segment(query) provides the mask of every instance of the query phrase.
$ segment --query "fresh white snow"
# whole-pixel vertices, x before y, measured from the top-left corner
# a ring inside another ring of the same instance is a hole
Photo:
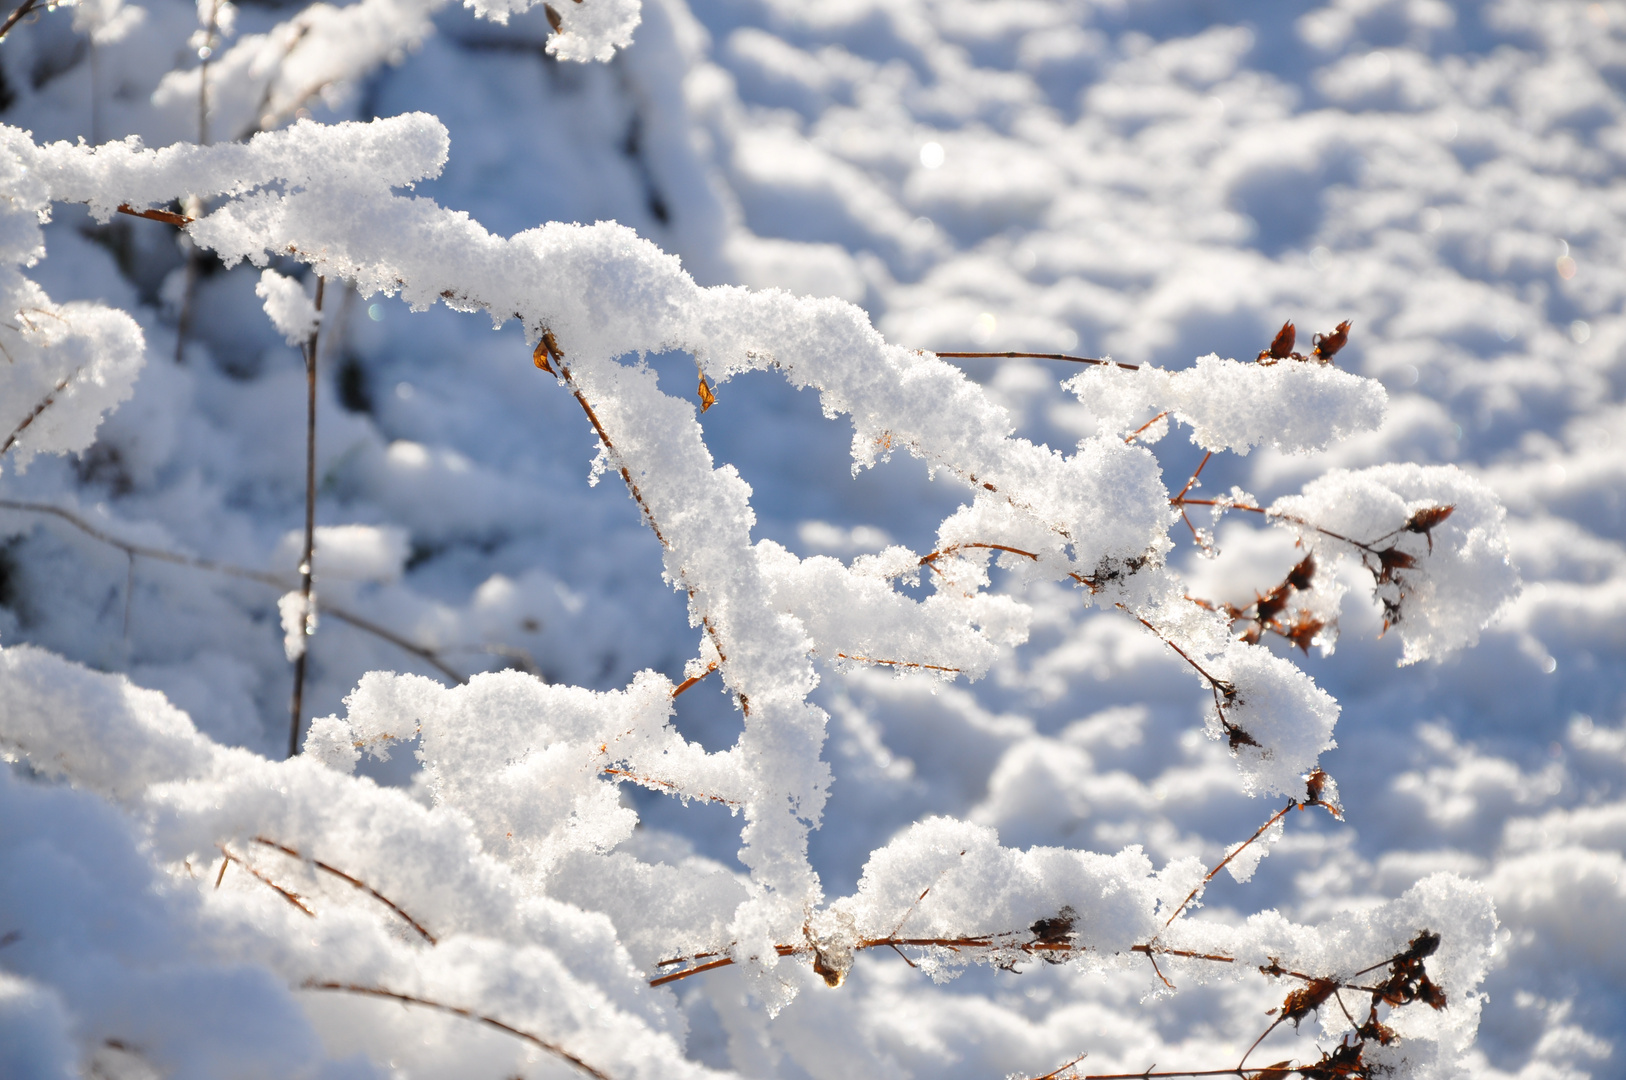
[[[381,0],[303,8],[156,0],[41,13],[1,41],[0,438],[16,431],[0,475],[0,933],[0,1074],[24,1076],[467,1076],[1036,1077],[1085,1052],[1079,1074],[1233,1067],[1298,982],[1261,966],[1350,977],[1438,931],[1426,968],[1448,1003],[1387,1012],[1399,1040],[1364,1057],[1407,1076],[1606,1077],[1626,1052],[1626,493],[1623,352],[1626,5],[1518,0],[1117,4],[1082,0],[561,0],[545,6]],[[316,273],[328,277],[321,321],[315,612],[295,592],[304,513],[304,363]],[[1307,1027],[1279,1022],[1247,1065],[1315,1061],[1350,1025],[1330,999]],[[1164,928],[1186,897],[1320,767],[1344,816],[1293,810]],[[1348,318],[1350,342],[1332,359],[1253,360],[1292,319],[1300,352]],[[291,658],[308,649],[305,754],[284,763]],[[1235,640],[1278,583],[1301,642]],[[932,356],[974,349],[1075,353],[1135,367]],[[732,964],[651,988],[698,953]],[[118,213],[120,206],[199,219],[185,227]],[[404,998],[472,1009],[527,1037]]]

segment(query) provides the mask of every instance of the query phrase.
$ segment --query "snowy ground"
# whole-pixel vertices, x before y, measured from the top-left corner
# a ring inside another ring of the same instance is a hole
[[[1470,651],[1406,668],[1354,576],[1336,654],[1301,662],[1345,709],[1325,767],[1341,782],[1347,824],[1296,815],[1251,884],[1215,883],[1205,913],[1226,920],[1273,905],[1304,921],[1394,897],[1435,869],[1487,884],[1503,925],[1471,1072],[1484,1077],[1618,1076],[1626,1023],[1626,498],[1626,4],[1545,1],[1087,2],[1080,0],[665,0],[646,4],[634,44],[606,65],[567,65],[544,55],[540,8],[500,28],[451,11],[418,49],[333,98],[318,120],[434,112],[452,133],[448,168],[416,190],[507,235],[548,220],[620,220],[679,256],[697,279],[844,297],[862,305],[889,340],[918,348],[1065,351],[1182,368],[1204,352],[1250,359],[1288,318],[1307,333],[1354,320],[1342,367],[1381,380],[1391,396],[1387,426],[1316,456],[1217,457],[1202,477],[1210,492],[1240,484],[1267,502],[1333,466],[1456,462],[1505,500],[1524,593]],[[471,316],[330,294],[342,321],[323,349],[320,523],[396,526],[394,549],[356,550],[356,583],[333,582],[329,597],[440,648],[464,672],[523,662],[552,679],[608,689],[648,666],[678,678],[695,645],[681,598],[661,582],[659,552],[615,476],[588,486],[595,442],[570,397],[534,370],[520,331]],[[834,783],[812,856],[830,895],[850,892],[868,853],[909,822],[936,812],[997,826],[1003,841],[1215,859],[1275,808],[1243,795],[1222,746],[1202,738],[1203,689],[1154,638],[1060,589],[1036,592],[1033,637],[975,685],[822,670]],[[256,567],[288,569],[302,512],[302,365],[265,320],[246,266],[202,278],[184,365],[175,365],[173,230],[141,220],[101,229],[67,206],[47,230],[49,256],[32,274],[56,300],[100,299],[137,313],[151,352],[136,393],[80,459],[41,458],[0,478],[3,498],[71,502],[132,539]],[[1045,965],[934,984],[890,954],[865,956],[840,993],[806,993],[770,1022],[728,970],[678,984],[691,1059],[760,1077],[1035,1075],[1087,1050],[1092,1071],[1229,1064],[1258,1030],[1272,990],[1196,988],[1159,998],[1151,972],[1109,979]],[[37,514],[0,517],[0,642],[32,642],[164,692],[214,738],[276,756],[286,740],[288,677],[272,589],[126,557]],[[702,420],[711,449],[752,484],[759,535],[800,553],[850,557],[897,541],[923,552],[959,496],[904,457],[852,476],[848,426],[766,373],[725,382]],[[0,118],[49,139],[90,135],[88,72],[49,17],[0,49],[13,101]],[[1035,440],[1070,448],[1096,421],[1058,382],[1075,372],[1044,361],[963,360]],[[1277,581],[1294,560],[1289,539],[1230,518],[1212,563],[1183,547],[1196,592],[1238,601]],[[334,713],[365,670],[434,671],[385,643],[328,619],[315,640],[309,715]],[[738,824],[723,811],[638,794],[644,852],[693,850],[733,867]],[[681,698],[678,724],[712,750],[732,742],[739,717],[715,684]],[[432,1019],[410,1034],[443,1047],[443,1067],[493,1040]],[[1179,429],[1156,447],[1167,476],[1183,479],[1202,457]],[[678,354],[651,361],[672,386],[692,385],[693,362]],[[146,33],[195,17],[155,1]],[[116,88],[94,135],[122,137]],[[410,784],[411,757],[400,754],[374,774]],[[245,6],[243,33],[287,14]],[[144,74],[102,69],[107,86]],[[1308,1053],[1309,1028],[1282,1053]]]

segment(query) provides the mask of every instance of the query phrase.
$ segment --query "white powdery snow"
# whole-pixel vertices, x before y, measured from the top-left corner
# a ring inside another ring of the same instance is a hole
[[[1282,14],[1248,5],[953,4],[575,0],[477,11],[411,0],[272,10],[170,1],[42,14],[5,40],[9,290],[0,403],[19,429],[1,485],[0,630],[11,845],[0,912],[0,1021],[0,1072],[209,1075],[257,1061],[273,1075],[532,1076],[574,1069],[551,1052],[455,1015],[299,985],[340,979],[485,1011],[619,1077],[732,1069],[747,1075],[1039,1076],[1086,1049],[1089,1072],[1231,1067],[1298,983],[1259,967],[1352,974],[1439,930],[1427,967],[1448,1005],[1382,1011],[1401,1039],[1364,1060],[1411,1075],[1606,1075],[1620,1036],[1620,643],[1626,623],[1618,264],[1619,14],[1606,4],[1326,4]],[[282,277],[284,327],[238,260],[328,276],[319,387],[318,584],[326,610],[308,646],[309,760],[277,765],[253,752],[286,745],[288,671],[278,603],[302,536],[304,289]],[[1338,775],[1349,823],[1302,810],[1242,852],[1171,928],[1160,923],[1279,804],[1243,792],[1301,797],[1317,764]],[[1283,321],[1356,327],[1335,365],[1249,361]],[[1283,1022],[1247,1061],[1310,1063],[1348,1027],[1330,1000],[1318,1036]],[[936,359],[969,348],[1117,356],[1139,371],[1015,359]],[[195,215],[192,266],[169,225],[118,216],[119,204]],[[706,952],[737,962],[652,991],[663,961]],[[939,989],[879,941],[896,933],[908,958],[944,978],[977,961],[1006,966]],[[1300,565],[1275,632],[1237,642]],[[557,386],[526,355],[544,327],[558,337]],[[432,947],[397,913],[312,860],[357,876],[436,936]],[[1170,498],[1212,450],[1185,507],[1206,559]],[[1234,953],[1233,966],[1133,949]],[[569,391],[580,391],[614,446],[604,447]],[[696,414],[696,361],[715,404]]]

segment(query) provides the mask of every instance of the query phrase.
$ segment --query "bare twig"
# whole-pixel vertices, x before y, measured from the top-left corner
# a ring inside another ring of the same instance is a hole
[[[4,39],[20,20],[36,10],[40,5],[39,0],[26,0],[14,10],[10,14],[0,26],[0,40]]]
[[[1059,353],[1007,352],[935,352],[934,355],[943,358],[993,358],[1008,359],[1025,358],[1054,360],[1099,366],[1112,366],[1127,370],[1138,370],[1140,366],[1103,359],[1082,357]]]
[[[1291,799],[1286,806],[1276,812],[1247,839],[1228,854],[1207,872],[1201,883],[1194,888],[1171,914],[1164,924],[1166,929],[1175,920],[1218,873],[1245,849],[1260,838],[1269,829],[1293,810],[1302,808],[1308,804]]]
[[[468,1009],[378,987],[371,987],[335,981],[322,981],[313,979],[301,984],[304,989],[313,990],[336,991],[381,998],[438,1010],[489,1026],[518,1038],[567,1061],[598,1080],[612,1080],[608,1075],[558,1045],[492,1017]]]
[[[1014,949],[1032,956],[1062,956],[1083,952],[1087,948],[1064,938],[1040,935],[1031,929],[1027,931],[958,937],[908,938],[894,935],[857,941],[853,946],[855,951],[882,948],[898,950],[902,947],[945,948],[955,951],[1003,949]],[[656,967],[667,967],[702,960],[711,961],[650,980],[650,986],[659,986],[733,964],[734,960],[717,950],[659,961]],[[1153,944],[1131,946],[1129,951],[1224,963],[1235,963],[1235,957],[1168,948]],[[813,952],[813,946],[804,943],[795,945],[779,944],[774,946],[777,955],[784,957]]]
[[[533,363],[539,369],[555,376],[565,383],[583,411],[612,461],[616,462],[618,471],[639,509],[642,517],[663,548],[669,550],[671,546],[637,484],[595,411],[573,376],[558,341],[551,330],[544,330],[533,352]],[[719,665],[727,662],[727,652],[709,615],[703,615],[701,621],[717,652]],[[746,714],[750,715],[750,705],[745,695],[739,695],[740,706]],[[689,597],[694,598],[694,588],[686,586]]]
[[[312,632],[312,614],[311,605],[316,497],[316,446],[317,364],[320,329],[320,319],[325,289],[325,277],[318,276],[314,303],[318,319],[312,329],[304,349],[307,381],[305,499],[305,521],[302,559],[299,569],[301,580],[300,632],[307,640]],[[310,643],[305,639],[295,661],[290,722],[288,757],[292,758],[300,752],[299,734]]]
[[[1170,503],[1180,504],[1186,501],[1185,497],[1197,483],[1203,470],[1213,455],[1213,451],[1207,451],[1203,458],[1179,494],[1172,499]]]
[[[725,797],[700,793],[690,794],[679,790],[679,785],[675,782],[646,776],[613,767],[601,768],[601,775],[615,776],[648,786],[657,786],[673,790],[683,797],[700,799],[732,806],[741,805],[736,801]]]
[[[254,877],[275,891],[287,902],[308,916],[315,918],[315,911],[305,904],[302,897],[279,884],[221,844],[217,846],[226,861],[239,864]],[[220,875],[223,879],[224,866]],[[217,879],[217,889],[219,885],[219,879]]]
[[[714,662],[710,662],[704,671],[697,675],[689,677],[673,688],[672,697],[676,698],[717,670],[718,665]]]
[[[199,557],[180,554],[123,540],[107,533],[66,509],[49,504],[20,501],[0,498],[0,509],[36,513],[57,517],[93,539],[130,555],[244,579],[287,591],[292,583],[284,576]],[[323,609],[326,614],[389,643],[429,664],[457,683],[467,683],[467,677],[444,662],[436,651],[415,643],[372,621],[345,609],[328,604]]]
[[[963,669],[927,663],[874,658],[837,652],[835,657],[856,662],[910,669],[938,671],[948,673],[958,673]]]
[[[363,881],[321,860],[309,859],[295,849],[260,836],[253,837],[254,843],[267,847],[302,861],[308,861],[318,869],[343,881],[355,888],[368,894],[387,907],[404,921],[430,945],[438,944],[437,939],[415,919],[390,899]]]
[[[1159,421],[1168,416],[1168,412],[1164,411],[1159,413],[1125,437],[1124,442],[1127,444],[1132,442],[1140,435],[1146,431]]]
[[[0,457],[9,452],[29,426],[54,403],[57,394],[64,390],[78,374],[82,367],[64,377],[41,399],[30,413],[21,421],[0,446]]]
[[[184,227],[192,223],[196,218],[163,210],[153,209],[138,210],[127,203],[121,203],[117,208],[118,213],[156,221],[179,227]]]

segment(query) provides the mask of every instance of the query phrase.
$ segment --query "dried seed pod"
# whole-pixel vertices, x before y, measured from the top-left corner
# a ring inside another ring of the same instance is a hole
[[[1296,330],[1293,321],[1286,321],[1278,332],[1268,349],[1260,352],[1257,358],[1259,362],[1271,363],[1292,357],[1296,336]]]
[[[1332,333],[1324,335],[1319,333],[1314,336],[1314,357],[1323,362],[1330,362],[1333,356],[1347,344],[1351,321],[1346,320],[1338,324]]]

